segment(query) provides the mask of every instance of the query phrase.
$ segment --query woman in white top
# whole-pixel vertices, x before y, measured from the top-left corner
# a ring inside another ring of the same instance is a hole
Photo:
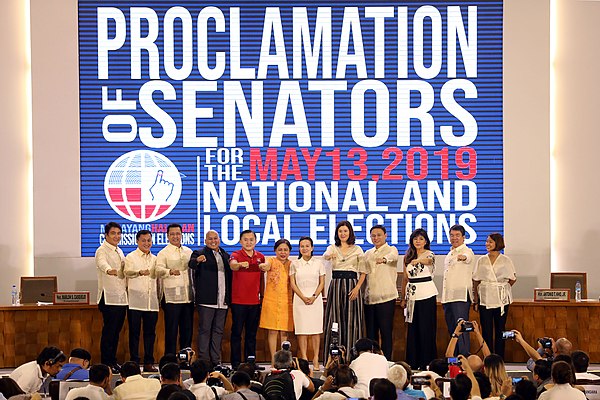
[[[352,225],[347,221],[342,221],[336,225],[335,236],[335,245],[329,245],[324,255],[325,260],[331,261],[332,269],[332,279],[328,290],[325,314],[325,338],[324,359],[326,360],[330,349],[331,339],[331,329],[334,322],[338,324],[339,343],[349,349],[354,345],[355,341],[363,336],[364,311],[363,306],[363,298],[360,292],[361,287],[366,277],[366,269],[363,250],[355,244],[355,237]]]
[[[436,340],[437,323],[436,316],[437,307],[436,298],[438,291],[433,281],[433,276],[435,269],[435,255],[430,249],[430,240],[427,233],[424,229],[419,228],[412,233],[409,239],[409,247],[404,258],[404,278],[402,284],[401,307],[405,308],[406,322],[409,323],[406,347],[407,349],[406,360],[413,369],[425,370],[429,363],[437,357]]]
[[[552,388],[544,392],[539,396],[539,400],[585,400],[586,398],[585,393],[571,386],[575,383],[574,374],[570,365],[564,361],[557,361],[552,364],[552,378],[554,385]]]
[[[320,370],[318,358],[319,354],[320,336],[323,331],[323,304],[322,293],[325,282],[325,268],[322,261],[313,257],[313,240],[309,237],[301,237],[299,241],[300,254],[297,260],[293,260],[290,269],[290,283],[294,293],[293,304],[293,314],[295,333],[298,339],[300,358],[308,360],[307,353],[308,338],[310,337],[313,353],[313,370]]]
[[[384,355],[388,360],[392,360],[393,338],[393,327],[395,304],[398,297],[397,280],[397,272],[398,250],[393,246],[388,245],[386,228],[381,225],[375,225],[370,230],[371,243],[375,246],[365,252],[365,260],[368,270],[367,281],[365,293],[365,314],[367,338],[379,343],[381,338],[381,348]]]
[[[498,233],[491,233],[486,240],[486,247],[488,254],[481,257],[477,262],[473,276],[474,309],[479,311],[482,331],[482,335],[491,352],[499,355],[504,358],[505,342],[502,338],[502,333],[505,329],[508,307],[512,300],[512,293],[511,288],[516,281],[515,269],[511,259],[499,252],[505,247],[502,235]]]

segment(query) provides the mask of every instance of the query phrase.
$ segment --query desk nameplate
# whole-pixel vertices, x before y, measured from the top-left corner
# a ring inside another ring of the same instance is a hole
[[[54,292],[54,304],[89,304],[90,300],[90,292]]]
[[[571,299],[570,289],[550,288],[534,288],[534,301],[538,302],[539,301],[569,302]]]

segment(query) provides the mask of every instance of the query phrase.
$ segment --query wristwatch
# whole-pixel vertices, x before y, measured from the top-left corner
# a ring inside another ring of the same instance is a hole
[[[454,333],[451,335],[451,338],[457,338],[460,336],[458,334]]]

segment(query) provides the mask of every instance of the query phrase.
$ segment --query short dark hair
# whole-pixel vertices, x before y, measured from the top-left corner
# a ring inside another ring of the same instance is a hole
[[[176,355],[171,353],[169,353],[162,356],[159,361],[159,370],[162,370],[162,367],[169,363],[178,363],[178,359]]]
[[[308,361],[308,360],[301,358],[295,358],[295,360],[297,364],[297,368],[301,371],[307,376],[310,376],[310,365]]]
[[[298,244],[300,245],[301,242],[306,240],[310,242],[312,248],[314,245],[312,238],[308,236],[303,236],[299,238]],[[298,259],[302,258],[302,255],[299,251]],[[313,256],[314,251],[315,250],[311,251],[311,256]],[[301,246],[297,247],[299,248]]]
[[[574,383],[573,377],[573,373],[571,367],[567,362],[563,361],[557,361],[552,364],[552,371],[551,369],[552,378],[555,384],[570,384]]]
[[[456,376],[454,380],[451,380],[450,385],[450,395],[453,400],[466,400],[469,398],[472,387],[472,383],[469,377],[461,373]]]
[[[140,239],[141,236],[146,235],[151,235],[151,231],[150,230],[142,229],[143,230],[139,230],[136,234],[136,241]]]
[[[373,392],[373,398],[376,400],[396,400],[397,396],[396,389],[395,385],[389,380],[384,378],[380,380],[374,385]]]
[[[231,382],[232,384],[237,386],[238,387],[248,387],[250,386],[250,382],[251,380],[249,375],[245,372],[241,371],[238,371],[233,374],[231,378]]]
[[[212,367],[210,362],[206,360],[196,360],[191,364],[190,369],[190,374],[195,384],[203,382],[207,378],[208,374],[212,371]]]
[[[93,383],[99,384],[103,382],[107,378],[110,376],[110,371],[109,367],[103,364],[95,364],[90,367],[89,372],[89,381]]]
[[[572,362],[574,368],[576,373],[582,373],[587,372],[589,365],[589,357],[587,353],[578,349],[571,354]]]
[[[181,375],[181,370],[179,364],[170,362],[170,363],[165,364],[160,370],[160,371],[161,378],[168,380],[175,381],[180,379]]]
[[[371,339],[365,338],[361,338],[356,341],[354,347],[357,353],[359,353],[367,351],[373,351],[374,343]]]
[[[334,375],[335,382],[338,387],[346,386],[350,386],[355,383],[354,381],[355,373],[348,365],[342,364],[336,368]]]
[[[450,229],[450,231],[459,231],[462,235],[463,236],[467,235],[466,234],[465,228],[462,225],[458,224],[454,224]]]
[[[500,233],[491,233],[489,236],[490,239],[494,241],[495,245],[494,251],[499,251],[504,249],[505,245],[503,237]]]
[[[428,366],[428,370],[437,374],[443,377],[447,374],[449,369],[447,360],[445,359],[435,359],[430,362]]]
[[[166,384],[168,385],[163,385],[161,389],[159,391],[156,397],[156,400],[168,400],[171,395],[172,394],[176,392],[180,392],[183,390],[182,389],[179,385],[175,384]]]
[[[374,231],[372,230],[379,229],[381,230],[385,233],[383,234],[387,234],[387,232],[386,228],[382,225],[378,224],[371,227],[369,233],[371,233]]]
[[[121,366],[121,370],[120,373],[121,377],[125,378],[136,375],[141,375],[141,373],[140,368],[138,363],[134,361],[127,361]]]
[[[292,250],[292,246],[289,240],[282,238],[275,242],[274,247],[274,251],[276,251],[279,246],[285,243],[290,251]]]
[[[252,379],[255,375],[256,370],[254,365],[250,363],[242,363],[238,366],[237,371],[245,372]]]
[[[346,220],[340,222],[336,225],[334,238],[335,244],[337,247],[341,246],[341,241],[338,234],[338,230],[343,226],[346,226],[349,230],[349,236],[347,242],[347,244],[351,245],[355,244],[355,235],[354,230],[350,222]]]
[[[192,400],[192,396],[194,396],[194,400],[195,400],[195,396],[188,390],[182,390],[178,391],[172,392],[168,399],[169,400]]]
[[[70,353],[70,357],[83,359],[84,360],[90,361],[91,359],[91,354],[86,350],[82,348],[74,348],[76,349],[72,349]]]
[[[551,377],[551,367],[552,365],[550,361],[543,359],[539,359],[535,361],[533,372],[535,374],[542,380],[545,380]]]
[[[181,232],[182,231],[182,227],[181,225],[176,223],[171,223],[173,224],[169,224],[167,228],[167,235],[168,235],[171,229],[174,228],[179,228]]]
[[[111,229],[114,228],[118,228],[120,232],[121,231],[122,231],[121,225],[118,223],[114,222],[110,221],[112,222],[107,223],[104,228],[104,232],[107,236],[108,235]]]
[[[61,362],[65,362],[67,359],[66,355],[58,348],[54,346],[47,346],[40,352],[36,360],[37,364],[41,366],[47,362],[51,365]]]
[[[253,234],[256,240],[256,234],[253,230],[247,229],[248,230],[243,230],[240,234],[240,241],[242,237],[242,236],[246,234]]]
[[[488,376],[483,373],[483,372],[478,371],[473,373],[478,383],[480,390],[482,400],[483,399],[490,397],[492,391],[491,382]]]
[[[515,385],[515,393],[520,396],[524,400],[535,400],[537,396],[537,391],[535,385],[532,381],[524,379],[520,381]]]

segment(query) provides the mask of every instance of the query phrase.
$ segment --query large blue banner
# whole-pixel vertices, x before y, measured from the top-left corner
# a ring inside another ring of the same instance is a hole
[[[183,224],[183,244],[199,246],[207,229],[219,231],[224,248],[235,249],[241,230],[252,229],[258,234],[258,250],[271,253],[274,242],[283,236],[296,243],[300,236],[312,236],[319,255],[331,241],[337,221],[349,220],[355,228],[358,245],[369,248],[369,227],[381,223],[388,229],[388,241],[404,252],[409,235],[417,226],[427,229],[435,253],[447,253],[449,227],[461,223],[474,250],[483,254],[486,234],[503,231],[502,1],[442,1],[362,2],[218,1],[205,6],[196,1],[119,1],[79,0],[82,256],[91,256],[103,239],[103,225],[110,220],[123,224],[122,246],[126,252],[135,248],[135,232],[150,228],[156,246],[167,244],[166,226],[174,222]]]

